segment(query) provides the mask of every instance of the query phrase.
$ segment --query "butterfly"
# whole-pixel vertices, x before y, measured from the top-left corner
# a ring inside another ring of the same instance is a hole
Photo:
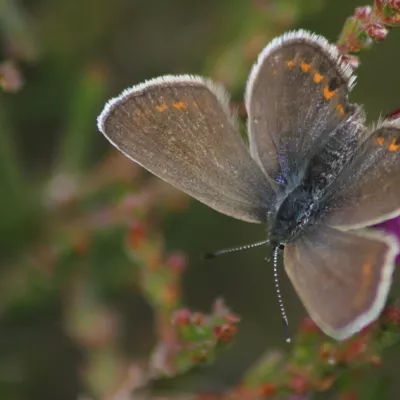
[[[300,30],[287,33],[274,39],[260,54],[250,73],[245,94],[249,147],[245,144],[239,133],[237,120],[230,110],[229,96],[223,87],[206,78],[188,75],[159,77],[134,86],[108,102],[98,119],[98,128],[113,145],[128,157],[162,179],[221,213],[248,222],[266,224],[276,266],[279,252],[283,252],[284,268],[305,308],[318,326],[328,335],[338,340],[346,339],[376,319],[384,307],[390,288],[399,246],[395,238],[367,228],[372,225],[400,215],[400,119],[379,121],[372,129],[366,127],[363,107],[349,102],[348,96],[355,82],[353,71],[342,59],[336,47],[319,35]]]

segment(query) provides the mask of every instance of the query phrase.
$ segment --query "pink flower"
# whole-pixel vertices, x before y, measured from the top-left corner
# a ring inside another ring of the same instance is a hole
[[[377,228],[381,229],[393,235],[398,239],[398,240],[400,244],[400,216],[383,222],[378,225],[377,224]],[[397,256],[396,260],[396,264],[400,264],[400,252]]]

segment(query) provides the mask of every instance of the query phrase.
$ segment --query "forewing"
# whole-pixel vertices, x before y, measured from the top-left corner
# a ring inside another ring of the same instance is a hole
[[[229,100],[223,89],[200,77],[182,76],[168,76],[155,79],[127,90],[119,97],[109,102],[98,119],[98,127],[111,143],[127,156],[141,165],[154,174],[211,207],[225,214],[251,222],[265,222],[267,210],[273,205],[275,195],[258,165],[253,161],[236,128],[234,119],[229,112]]]
[[[315,322],[325,333],[338,340],[346,339],[377,318],[383,308],[390,288],[394,266],[394,261],[398,248],[396,241],[392,237],[382,236],[377,233],[363,232],[352,233],[339,231],[329,227],[316,225],[309,232],[295,242],[287,244],[284,251],[284,262],[286,271],[306,309]]]
[[[352,160],[346,166],[333,185],[328,189],[325,204],[326,213],[324,223],[342,229],[354,229],[372,225],[390,218],[400,215],[400,120],[387,120],[380,125],[364,142],[360,147]]]
[[[342,62],[338,50],[320,36],[303,31],[289,32],[273,40],[262,52],[252,70],[246,87],[246,106],[248,114],[248,126],[251,154],[269,176],[277,182],[286,185],[293,186],[300,181],[309,159],[320,150],[333,132],[355,113],[356,107],[349,104],[347,97],[354,81],[350,67]]]

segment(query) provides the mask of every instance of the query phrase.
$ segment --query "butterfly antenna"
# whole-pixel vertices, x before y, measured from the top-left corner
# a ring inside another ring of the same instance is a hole
[[[217,257],[217,256],[233,252],[235,252],[250,249],[264,245],[269,243],[269,240],[265,240],[260,242],[259,242],[240,246],[232,248],[223,249],[210,253],[208,253],[204,254],[203,258],[206,259],[211,259]]]
[[[274,280],[275,288],[278,300],[283,326],[285,339],[287,343],[291,343],[291,336],[289,332],[289,326],[286,312],[284,306],[278,278],[278,259],[280,247],[278,246],[274,248],[273,255],[273,268]]]

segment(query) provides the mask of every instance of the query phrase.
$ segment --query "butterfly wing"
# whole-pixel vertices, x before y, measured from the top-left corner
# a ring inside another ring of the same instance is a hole
[[[252,70],[246,87],[246,106],[248,114],[248,126],[251,154],[267,175],[277,182],[292,187],[301,180],[308,162],[323,146],[324,142],[355,113],[363,124],[363,113],[356,112],[358,108],[348,102],[348,94],[352,87],[354,80],[349,66],[342,63],[338,50],[321,37],[304,31],[289,32],[273,40],[262,52]]]
[[[392,274],[395,266],[394,261],[398,248],[395,239],[372,232],[361,232],[356,233],[343,232],[326,226],[318,225],[294,242],[287,244],[284,251],[284,259],[285,269],[307,311],[320,328],[327,334],[339,340],[349,337],[377,318],[385,303],[392,280]]]
[[[123,92],[121,96],[109,102],[98,119],[98,127],[111,143],[127,156],[141,165],[154,174],[211,207],[227,215],[250,222],[265,222],[267,211],[274,201],[275,195],[263,173],[251,157],[238,132],[234,119],[229,111],[229,99],[222,88],[205,79],[189,76],[167,76],[146,82]]]
[[[325,208],[327,213],[324,220],[325,224],[347,230],[373,225],[377,223],[400,215],[400,120],[389,120],[380,124],[378,128],[369,135],[359,148],[351,161],[347,165],[331,187],[327,191]]]

